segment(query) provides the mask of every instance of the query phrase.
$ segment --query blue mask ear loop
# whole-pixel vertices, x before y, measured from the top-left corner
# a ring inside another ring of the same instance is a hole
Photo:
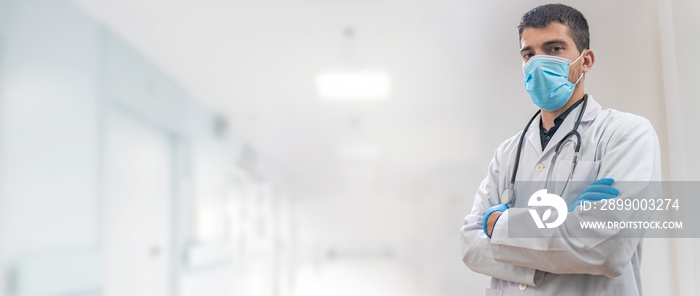
[[[586,51],[586,49],[584,49],[584,50],[577,59],[576,59],[569,64],[570,65],[572,65],[578,61],[583,55]]]
[[[570,66],[577,62],[583,55],[586,51],[586,49],[584,49],[584,50],[578,58],[569,64],[569,66]],[[584,74],[583,72],[581,75],[574,84],[574,85],[578,85],[576,84],[583,78]]]

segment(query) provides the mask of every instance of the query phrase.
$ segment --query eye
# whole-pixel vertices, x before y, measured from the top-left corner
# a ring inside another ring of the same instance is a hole
[[[522,55],[522,56],[524,60],[527,60],[533,56],[533,54],[531,52],[527,52]]]
[[[550,47],[550,52],[553,53],[557,53],[563,50],[563,48],[559,46],[555,46],[551,48]]]

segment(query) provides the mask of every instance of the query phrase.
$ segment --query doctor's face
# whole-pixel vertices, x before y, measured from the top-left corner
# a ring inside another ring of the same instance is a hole
[[[540,28],[525,28],[522,33],[520,54],[524,65],[530,58],[536,55],[549,55],[561,57],[573,61],[577,59],[581,54],[578,50],[570,34],[567,26],[558,22],[551,22],[548,26]],[[592,53],[588,50],[583,57],[570,67],[569,72],[569,80],[573,83],[583,73],[589,72],[593,59]]]

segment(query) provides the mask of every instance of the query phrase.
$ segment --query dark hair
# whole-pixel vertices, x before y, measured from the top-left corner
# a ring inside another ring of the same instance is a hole
[[[590,48],[590,41],[589,28],[585,17],[577,10],[571,7],[561,4],[547,4],[536,7],[524,14],[518,27],[519,33],[519,42],[521,41],[524,28],[542,28],[547,26],[553,22],[558,22],[567,26],[570,36],[573,40],[579,52]]]

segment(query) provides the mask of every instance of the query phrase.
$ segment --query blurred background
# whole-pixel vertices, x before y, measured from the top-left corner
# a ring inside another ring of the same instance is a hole
[[[0,0],[0,296],[110,295],[178,296],[201,295],[299,296],[332,295],[482,295],[489,278],[471,271],[461,262],[459,230],[496,147],[519,130],[536,109],[524,90],[516,27],[523,13],[545,1],[399,0],[188,1],[180,0]],[[563,1],[581,11],[588,18],[596,63],[586,80],[586,88],[603,106],[643,115],[653,123],[661,143],[663,170],[665,180],[700,180],[700,161],[694,154],[700,143],[697,86],[700,76],[700,0],[634,0],[592,1]],[[700,241],[692,239],[646,239],[642,269],[645,295],[700,295]]]

